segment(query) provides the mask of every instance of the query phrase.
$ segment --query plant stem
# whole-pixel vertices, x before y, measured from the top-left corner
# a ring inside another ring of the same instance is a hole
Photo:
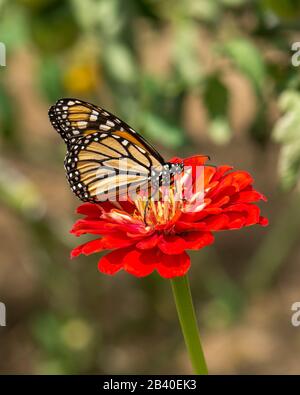
[[[173,293],[178,315],[186,345],[195,374],[202,375],[207,375],[208,373],[207,367],[200,339],[191,293],[187,275],[174,278],[171,281]]]

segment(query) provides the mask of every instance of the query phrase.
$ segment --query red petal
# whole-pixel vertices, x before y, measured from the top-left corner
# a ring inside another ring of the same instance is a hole
[[[112,275],[121,270],[123,266],[123,263],[122,263],[124,256],[128,253],[128,249],[120,249],[113,251],[106,255],[101,258],[98,263],[98,268],[100,272],[107,274]]]
[[[224,212],[229,213],[235,213],[235,216],[239,217],[244,220],[243,221],[245,226],[248,226],[259,223],[259,217],[260,211],[259,207],[253,204],[247,203],[237,203],[239,204],[234,204],[231,206],[224,208]],[[227,226],[231,227],[231,223]],[[232,221],[232,214],[231,217],[230,221]]]
[[[123,234],[116,234],[114,235],[109,235],[104,237],[100,239],[96,239],[83,244],[79,246],[72,250],[71,254],[71,258],[76,257],[81,254],[88,255],[99,252],[105,250],[113,249],[118,248],[123,248],[132,245],[136,241],[131,238],[127,237]]]
[[[100,206],[94,203],[90,203],[89,202],[82,204],[78,207],[76,211],[77,213],[85,215],[89,217],[99,218],[102,212]]]
[[[218,180],[225,175],[225,173],[233,169],[233,167],[232,166],[224,165],[223,166],[219,166],[217,167],[215,175],[213,179],[214,181],[217,180]]]
[[[162,253],[160,257],[160,262],[157,266],[157,270],[160,275],[165,278],[172,278],[177,276],[181,276],[186,274],[190,266],[190,259],[189,255],[185,252],[181,254],[177,255],[166,255]]]
[[[268,226],[269,222],[267,218],[260,216],[259,221],[259,223],[260,225],[266,227],[264,226]]]
[[[184,238],[186,245],[186,249],[188,249],[197,250],[202,248],[213,243],[214,239],[214,238],[211,232],[191,232],[186,235],[182,237]]]
[[[265,196],[257,191],[253,190],[249,191],[243,191],[238,193],[234,196],[232,200],[233,202],[242,203],[248,203],[255,202],[261,200],[267,201],[265,200],[267,200]]]
[[[135,243],[137,241],[136,240],[121,233],[118,233],[114,234],[110,234],[104,237],[103,240],[103,244],[106,249],[123,248],[131,245]]]
[[[71,251],[71,258],[74,258],[82,254],[88,255],[95,252],[99,252],[103,250],[103,240],[101,239],[95,239],[97,240],[88,241],[88,242],[78,246]]]
[[[247,186],[252,184],[254,180],[253,179],[249,173],[245,171],[236,171],[231,173],[230,173],[233,178],[233,184],[235,184],[238,188],[239,192],[240,191],[247,187]]]
[[[187,212],[182,214],[180,218],[180,221],[187,222],[193,222],[204,221],[205,217],[207,217],[209,215],[214,215],[222,213],[222,208],[218,207],[208,207],[198,212]]]
[[[151,236],[140,241],[136,244],[136,247],[143,250],[146,249],[150,249],[156,246],[158,241],[160,238],[160,236],[156,233]]]
[[[228,218],[228,224],[226,229],[232,229],[230,230],[238,229],[243,228],[241,227],[245,226],[245,220],[240,214],[236,213],[229,213],[227,214]]]
[[[175,229],[176,233],[182,233],[187,231],[202,230],[206,230],[207,226],[205,222],[192,222],[178,221],[175,225]]]
[[[214,179],[216,172],[216,168],[211,166],[207,166],[205,167],[204,176],[204,185],[206,186]]]
[[[150,274],[154,271],[157,261],[157,250],[153,249],[144,251],[142,251],[135,249],[130,250],[124,257],[123,262],[123,269],[127,272],[137,277],[142,277],[146,276]]]
[[[206,224],[206,230],[212,231],[216,231],[224,229],[226,229],[228,224],[228,216],[224,214],[221,214],[213,216],[207,217],[206,217],[204,221]]]
[[[161,251],[166,254],[176,255],[181,253],[186,249],[185,246],[186,245],[185,240],[181,237],[176,235],[172,236],[163,235],[165,236],[161,238],[161,239],[158,244],[158,246]]]
[[[225,205],[230,201],[230,197],[226,195],[225,196],[219,196],[213,199],[212,204],[211,203],[210,207],[221,207]],[[219,194],[221,195],[221,193]]]
[[[136,234],[137,225],[133,224],[124,224],[109,222],[106,220],[98,220],[82,219],[75,222],[70,232],[71,233],[77,236],[88,233],[101,235],[118,231],[120,232],[129,233],[132,229]]]
[[[175,255],[179,254],[188,249],[198,249],[202,248],[207,245],[211,244],[213,241],[213,235],[209,232],[203,232],[193,231],[195,232],[190,232],[186,234],[170,236],[165,236],[159,241],[158,246],[163,253],[171,255]]]
[[[183,159],[184,166],[203,166],[209,159],[209,157],[205,155],[197,155]]]
[[[182,163],[183,161],[183,159],[179,157],[174,157],[168,161],[170,162],[168,163]]]

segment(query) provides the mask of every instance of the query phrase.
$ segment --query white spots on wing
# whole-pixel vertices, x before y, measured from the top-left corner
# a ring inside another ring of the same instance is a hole
[[[125,147],[126,146],[130,143],[126,140],[123,140],[122,143]]]
[[[108,134],[104,133],[103,132],[100,136],[100,138],[102,138],[108,136]]]
[[[111,126],[109,127],[114,127],[115,125],[115,123],[109,120],[107,120],[106,125]]]
[[[106,131],[110,129],[110,126],[102,124],[99,126],[99,129]]]
[[[93,114],[91,114],[90,117],[90,121],[96,121],[98,118],[98,116]]]
[[[75,102],[71,100],[70,101],[69,100],[67,104],[69,105],[67,106],[71,106],[75,104]]]
[[[77,124],[78,127],[81,128],[86,128],[87,125],[87,121],[78,121]]]

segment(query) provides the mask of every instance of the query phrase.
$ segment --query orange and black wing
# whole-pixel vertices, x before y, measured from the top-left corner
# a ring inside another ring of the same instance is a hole
[[[156,150],[128,125],[110,113],[94,105],[75,99],[62,99],[49,109],[50,120],[55,128],[66,142],[68,147],[65,165],[68,180],[73,191],[82,200],[95,202],[107,199],[117,199],[143,188],[148,189],[152,168],[159,169],[164,164],[164,160]]]

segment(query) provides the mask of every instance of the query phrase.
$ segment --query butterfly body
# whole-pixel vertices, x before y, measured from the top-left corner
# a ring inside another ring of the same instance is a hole
[[[134,191],[151,190],[150,197],[162,186],[167,186],[173,183],[174,177],[183,171],[183,163],[167,163],[158,152],[141,136],[127,124],[109,112],[92,104],[77,99],[67,98],[59,100],[49,111],[49,117],[53,126],[65,141],[67,146],[67,154],[65,160],[65,167],[69,183],[72,190],[81,200],[95,202],[127,196]]]
[[[177,174],[181,174],[183,170],[183,163],[178,163],[174,164],[169,162],[167,162],[163,165],[162,169],[152,169],[151,174],[152,175],[148,177],[151,182],[155,187],[166,186],[170,185],[170,184],[176,175]]]

